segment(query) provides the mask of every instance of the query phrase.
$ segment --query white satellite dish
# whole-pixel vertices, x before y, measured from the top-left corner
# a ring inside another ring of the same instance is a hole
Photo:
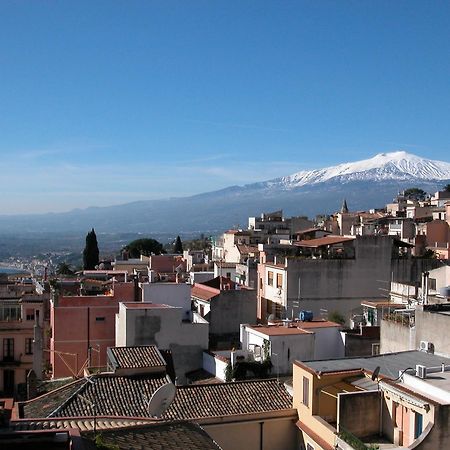
[[[159,387],[153,394],[149,402],[148,407],[148,412],[150,416],[159,418],[163,413],[167,410],[174,398],[176,393],[176,389],[175,385],[171,383],[168,383],[164,385]]]

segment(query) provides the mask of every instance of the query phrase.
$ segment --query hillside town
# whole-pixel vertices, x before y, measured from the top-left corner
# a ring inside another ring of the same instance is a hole
[[[0,406],[0,448],[79,449],[102,448],[163,448],[279,450],[384,449],[446,449],[450,442],[450,346],[446,331],[450,325],[450,186],[429,196],[420,189],[409,188],[380,210],[352,211],[345,198],[335,214],[311,220],[305,216],[285,217],[281,210],[248,218],[248,227],[227,230],[203,248],[189,248],[178,238],[172,253],[133,253],[129,245],[112,261],[100,261],[94,229],[87,234],[83,270],[51,273],[44,269],[32,274],[0,274]]]

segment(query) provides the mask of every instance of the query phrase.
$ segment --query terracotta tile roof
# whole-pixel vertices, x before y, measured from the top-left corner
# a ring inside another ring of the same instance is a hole
[[[165,366],[166,364],[162,356],[156,346],[150,345],[148,346],[118,347],[114,347],[108,348],[108,355],[112,364],[117,368],[133,368],[156,367]]]
[[[220,294],[220,292],[218,289],[210,288],[206,288],[200,285],[195,284],[192,288],[191,291],[191,296],[202,300],[209,301],[213,298]]]
[[[219,269],[221,268],[225,269],[226,268],[235,268],[237,263],[227,262],[214,261],[214,263]]]
[[[24,404],[23,411],[24,417],[47,417],[63,402],[68,398],[69,398],[82,387],[85,382],[84,380],[77,380],[69,384],[63,386],[48,393],[36,398],[31,401]]]
[[[70,418],[57,418],[35,419],[23,419],[15,420],[10,422],[10,428],[15,431],[24,431],[62,429],[73,428],[78,429],[81,431],[88,431],[94,428],[93,417]],[[154,423],[156,419],[150,418],[129,418],[96,416],[96,428],[100,430],[107,429],[129,426],[141,425],[150,423]]]
[[[158,304],[147,302],[125,302],[123,303],[126,308],[133,309],[142,309],[161,308],[173,308],[172,306],[164,304]]]
[[[298,235],[299,234],[307,234],[317,232],[323,232],[327,234],[331,234],[333,233],[329,231],[322,228],[313,227],[305,229],[296,231],[294,234]]]
[[[298,326],[299,327],[305,330],[307,330],[317,328],[342,327],[341,326],[341,325],[337,323],[331,321],[323,320],[314,320],[309,322],[307,321],[300,321],[296,322]]]
[[[282,384],[275,380],[256,380],[228,383],[212,384],[206,385],[182,386],[178,388],[174,401],[163,416],[164,418],[189,420],[212,417],[218,417],[292,409],[292,400]]]
[[[331,236],[325,236],[325,237],[314,239],[309,240],[305,240],[294,242],[294,245],[301,247],[317,248],[319,247],[338,244],[354,240],[355,237]]]
[[[311,332],[306,331],[296,326],[292,327],[286,327],[282,325],[279,326],[275,325],[267,325],[263,326],[254,326],[248,327],[257,332],[270,336],[298,335],[306,334],[310,334]]]
[[[163,450],[220,450],[218,444],[198,425],[187,422],[178,422],[176,423],[171,423],[144,425],[139,426],[108,430],[102,432],[102,440],[105,444],[113,446],[118,449]],[[93,440],[92,433],[82,433],[84,440]]]
[[[60,418],[65,417],[79,417],[93,416],[93,409],[92,404],[96,404],[96,414],[100,416],[112,416],[140,418],[149,417],[148,410],[148,402],[155,390],[169,381],[167,377],[152,377],[148,376],[134,377],[103,375],[91,377],[92,383],[84,379],[77,382],[78,391],[68,392],[66,397],[58,394],[57,399],[53,399],[53,392],[24,404],[23,413],[25,418],[48,417]],[[162,418],[172,420],[185,420],[287,410],[292,409],[292,400],[282,384],[275,380],[268,379],[238,382],[202,385],[179,386],[174,400]],[[52,407],[43,411],[39,410],[40,406],[51,403]]]
[[[259,251],[258,247],[244,244],[240,244],[236,245],[238,250],[241,254],[258,253]]]
[[[314,331],[314,329],[335,327],[337,328],[342,326],[337,323],[329,321],[321,320],[314,320],[309,322],[307,321],[296,321],[289,324],[289,327],[284,326],[280,321],[280,323],[265,325],[258,325],[250,326],[249,328],[257,332],[270,336],[297,335],[308,334]]]

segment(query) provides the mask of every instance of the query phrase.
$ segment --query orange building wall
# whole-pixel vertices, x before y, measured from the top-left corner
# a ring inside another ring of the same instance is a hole
[[[59,297],[56,307],[52,302],[51,309],[51,321],[52,337],[50,343],[50,360],[53,370],[53,378],[72,376],[81,371],[89,356],[89,347],[92,347],[91,356],[91,366],[104,366],[106,362],[106,349],[115,345],[115,315],[118,311],[119,302],[134,301],[134,283],[116,283],[114,287],[114,294],[110,296],[89,296]]]
[[[434,246],[436,243],[441,244],[449,241],[449,226],[447,222],[440,220],[435,220],[428,223],[426,231],[427,243],[428,246]]]

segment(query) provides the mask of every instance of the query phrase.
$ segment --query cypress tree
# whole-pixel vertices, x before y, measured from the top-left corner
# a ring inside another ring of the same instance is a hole
[[[180,236],[177,236],[174,246],[174,252],[175,254],[179,254],[183,253],[183,247],[182,242],[180,238]]]
[[[84,270],[93,270],[99,263],[99,252],[97,240],[94,228],[86,235],[86,244],[83,253],[83,264]]]

